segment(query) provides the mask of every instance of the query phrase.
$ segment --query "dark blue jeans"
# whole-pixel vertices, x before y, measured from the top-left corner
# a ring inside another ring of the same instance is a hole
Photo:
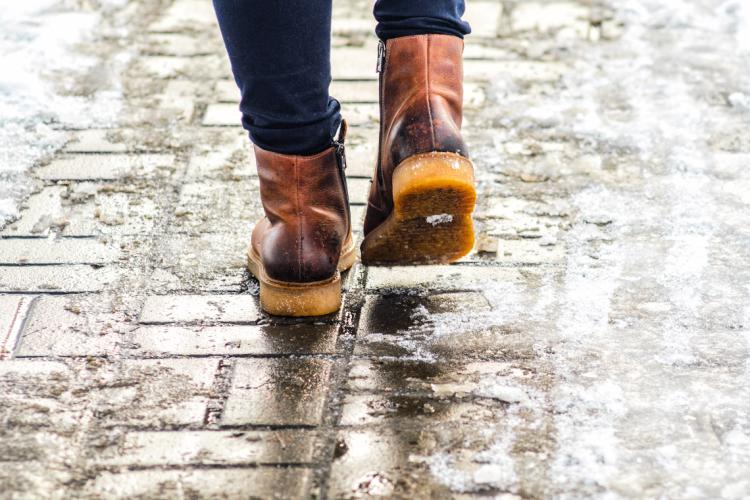
[[[330,47],[332,0],[213,0],[217,16],[236,82],[241,91],[242,126],[249,132],[251,140],[261,148],[283,154],[314,154],[329,146],[341,120],[339,103],[328,94],[331,78]],[[464,0],[376,0],[374,11],[377,23],[376,33],[382,39],[419,34],[446,34],[461,37],[470,32],[469,24],[461,20],[465,8]]]

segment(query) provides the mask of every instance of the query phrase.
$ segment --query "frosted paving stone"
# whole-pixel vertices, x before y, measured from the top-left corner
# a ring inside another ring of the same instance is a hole
[[[349,125],[353,127],[378,127],[379,123],[379,105],[370,103],[350,103],[344,102],[342,105],[342,116],[345,117]]]
[[[174,156],[166,154],[148,154],[136,155],[114,154],[109,155],[101,154],[79,154],[63,156],[53,160],[50,164],[36,170],[34,175],[45,180],[115,180],[132,176],[141,176],[153,174],[157,169],[171,167],[174,161]]]
[[[357,81],[334,80],[331,85],[330,92],[332,96],[344,103],[379,103],[378,84],[375,80]]]
[[[119,441],[101,451],[95,459],[96,465],[149,467],[153,466],[226,465],[280,464],[293,463],[311,463],[313,456],[314,435],[311,431],[299,430],[278,430],[274,431],[198,431],[128,432]]]
[[[20,333],[30,306],[34,299],[34,296],[15,295],[0,295],[0,361],[9,358],[12,354],[16,346],[17,339]]]
[[[220,102],[225,103],[232,103],[236,105],[239,103],[241,96],[240,91],[234,80],[218,80],[214,89],[215,98]]]
[[[232,384],[222,418],[222,425],[317,425],[321,420],[326,397],[331,366],[331,362],[317,359],[240,359],[235,362]]]
[[[160,497],[178,497],[188,492],[200,492],[200,496],[222,498],[243,498],[249,495],[259,498],[275,498],[282,494],[287,498],[309,498],[312,475],[311,469],[262,467],[245,469],[235,468],[217,469],[161,470],[148,470],[100,473],[84,487],[84,491],[92,496],[109,498]]]
[[[214,54],[220,46],[218,42],[213,37],[209,37],[191,34],[167,33],[149,34],[145,39],[141,53],[150,56],[157,55],[187,57],[194,56],[201,56]]]
[[[247,177],[256,175],[256,164],[254,150],[243,133],[242,142],[234,148],[230,147],[207,153],[192,156],[189,161],[186,178],[191,179],[211,178],[232,179]]]
[[[116,352],[119,343],[125,341],[126,326],[121,323],[122,319],[112,313],[112,306],[108,298],[97,295],[84,295],[80,296],[45,296],[37,298],[31,308],[20,339],[16,355],[22,357],[104,356]]]
[[[207,3],[200,0],[178,0],[171,4],[167,10],[155,21],[149,27],[149,31],[156,32],[176,32],[186,30],[208,30],[212,32],[217,32],[215,16],[211,3]]]
[[[563,243],[558,243],[556,239],[552,239],[548,237],[540,237],[542,238],[511,240],[505,239],[498,241],[498,249],[496,259],[499,262],[522,265],[537,265],[541,264],[556,265],[564,264],[566,256]]]
[[[71,139],[65,146],[63,150],[68,153],[122,153],[128,150],[128,145],[120,140],[114,140],[113,136],[119,132],[111,129],[90,129],[88,130],[82,130],[75,132]]]
[[[534,357],[532,341],[537,336],[532,333],[541,328],[549,327],[550,319],[543,314],[531,314],[536,303],[533,293],[519,304],[518,294],[524,291],[533,292],[534,288],[527,285],[502,283],[488,288],[484,293],[442,293],[424,296],[406,291],[400,294],[367,295],[360,317],[357,342],[353,353],[358,356],[399,357],[425,361],[449,360],[453,362],[463,360],[523,360]],[[491,304],[485,295],[493,297]]]
[[[456,401],[449,398],[435,398],[431,396],[392,394],[348,394],[344,400],[340,425],[345,426],[360,426],[377,425],[398,426],[401,430],[413,427],[419,428],[440,423],[452,423],[469,424],[483,421],[491,423],[506,417],[506,405],[498,401],[483,401],[479,403],[471,401]]]
[[[510,14],[510,24],[514,33],[533,30],[544,33],[555,31],[565,28],[573,28],[581,37],[585,37],[589,26],[590,8],[583,4],[572,2],[522,2],[515,5]]]
[[[370,180],[365,178],[347,178],[347,182],[350,204],[354,204],[361,205],[366,204],[370,187]]]
[[[250,221],[244,229],[233,220],[227,220],[226,225],[234,224],[236,233],[206,233],[196,237],[185,235],[171,235],[163,241],[159,256],[162,268],[156,269],[150,278],[151,284],[162,293],[180,292],[197,295],[217,293],[239,293],[246,278],[246,254],[250,229]],[[258,299],[248,295],[249,300]]]
[[[377,158],[377,143],[361,143],[354,145],[347,145],[346,151],[347,165],[346,173],[348,179],[356,177],[362,177],[368,179],[372,176]]]
[[[174,219],[169,231],[176,233],[202,234],[213,233],[226,233],[227,237],[237,242],[241,241],[248,244],[249,230],[264,214],[259,194],[259,181],[257,177],[247,178],[236,178],[229,176],[227,181],[221,181],[205,178],[195,182],[185,182],[181,187],[178,204],[174,209]],[[226,214],[233,214],[229,218]]]
[[[236,325],[188,327],[159,325],[139,327],[130,337],[126,350],[140,356],[190,355],[223,355],[334,354],[338,328],[337,324],[303,324],[261,325]]]
[[[97,292],[114,283],[119,276],[118,269],[111,267],[105,267],[101,268],[83,265],[42,266],[34,265],[26,266],[0,266],[0,292],[22,292],[26,291],[33,292]]]
[[[337,47],[332,50],[332,75],[334,80],[377,80],[378,76],[376,71],[377,55],[377,49],[366,47]]]
[[[241,126],[241,115],[237,104],[221,103],[217,104],[209,104],[202,121],[202,125],[207,126]]]
[[[517,482],[514,470],[514,457],[507,458],[503,465],[495,470],[497,484],[479,484],[475,481],[476,473],[484,466],[498,459],[493,456],[491,446],[496,444],[492,437],[496,434],[495,426],[446,426],[413,429],[381,428],[355,428],[339,432],[338,441],[344,451],[333,463],[329,484],[329,495],[333,498],[361,498],[378,496],[397,498],[455,498],[459,495],[473,493],[473,498],[497,491],[517,491]],[[496,446],[497,453],[508,456],[507,446]]]
[[[248,295],[163,295],[165,296],[147,296],[139,318],[139,323],[150,324],[187,323],[256,323],[262,316],[254,298]]]
[[[370,267],[368,271],[366,289],[371,290],[397,288],[408,288],[450,290],[477,289],[499,282],[520,282],[524,279],[518,270],[500,267],[457,265],[430,265],[432,266],[409,267]]]
[[[488,389],[492,387],[516,388],[520,393],[528,389],[525,385],[529,380],[524,361],[515,359],[495,361],[470,361],[459,359],[447,359],[431,360],[421,359],[384,357],[373,359],[355,359],[351,362],[347,386],[353,393],[394,393],[411,396],[448,397],[464,398],[468,396],[485,397],[492,399],[492,395]]]
[[[206,56],[181,57],[177,56],[142,56],[134,61],[135,66],[140,75],[157,79],[173,79],[177,78],[188,79],[196,81],[211,80],[217,76],[231,76],[229,65],[226,57],[213,54]]]
[[[119,360],[100,368],[96,387],[91,390],[95,400],[95,410],[99,426],[109,427],[127,425],[153,428],[180,425],[203,425],[205,417],[211,389],[219,363],[218,359],[148,359],[146,360]]]
[[[20,239],[0,239],[0,264],[105,264],[117,261],[121,254],[120,249],[112,245],[93,239],[35,239],[24,238]]]
[[[334,14],[332,22],[332,32],[336,35],[341,35],[362,34],[371,35],[375,30],[376,22],[372,16],[366,17],[342,17]]]
[[[497,36],[499,25],[503,11],[503,3],[496,1],[476,1],[467,2],[466,11],[463,19],[471,25],[472,32],[471,35],[478,37],[489,37],[493,38]]]
[[[499,74],[518,82],[534,83],[543,82],[552,82],[556,81],[569,70],[564,64],[555,62],[520,61],[464,60],[464,75],[466,81],[492,81]]]

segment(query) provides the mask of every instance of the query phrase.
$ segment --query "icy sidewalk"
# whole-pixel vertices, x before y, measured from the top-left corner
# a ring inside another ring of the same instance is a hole
[[[243,257],[251,226],[261,214],[251,148],[237,124],[236,95],[208,1],[180,0],[170,3],[135,1],[105,19],[110,27],[129,26],[126,38],[104,37],[97,50],[138,54],[122,73],[123,108],[113,129],[63,130],[71,138],[63,151],[31,171],[37,187],[17,220],[0,232],[0,451],[0,491],[12,497],[210,497],[357,498],[375,496],[410,498],[676,497],[741,498],[750,495],[750,286],[749,179],[743,171],[750,156],[747,8],[738,1],[635,1],[623,6],[584,2],[468,2],[474,34],[466,43],[466,132],[477,167],[480,193],[476,251],[456,265],[406,269],[356,267],[348,276],[344,309],[339,316],[315,321],[282,321],[258,310],[255,282],[245,274]],[[367,1],[336,2],[333,90],[351,123],[348,173],[355,219],[361,220],[377,136],[376,46]]]

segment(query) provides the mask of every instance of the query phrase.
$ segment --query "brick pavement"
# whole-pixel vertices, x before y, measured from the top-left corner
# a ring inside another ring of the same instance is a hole
[[[480,191],[476,250],[456,265],[408,269],[355,267],[347,275],[344,306],[339,316],[310,321],[275,320],[259,311],[256,283],[243,268],[250,227],[262,213],[251,151],[238,124],[237,99],[209,2],[191,0],[127,2],[100,30],[107,57],[132,55],[121,75],[124,98],[120,122],[111,128],[71,130],[67,147],[31,172],[37,185],[17,220],[0,231],[0,497],[205,497],[356,498],[374,496],[413,498],[593,496],[688,495],[691,483],[667,466],[642,467],[691,446],[725,466],[721,486],[701,482],[696,496],[747,492],[748,454],[731,454],[730,430],[739,446],[747,439],[747,410],[728,400],[723,412],[701,411],[687,427],[650,428],[649,407],[630,407],[621,400],[642,389],[628,374],[627,341],[610,354],[605,347],[633,328],[657,332],[667,324],[649,322],[667,309],[651,284],[614,289],[605,276],[610,270],[646,279],[610,249],[638,240],[612,222],[611,210],[633,211],[616,187],[638,191],[640,178],[628,145],[607,150],[589,147],[581,136],[560,127],[560,116],[522,112],[562,92],[591,47],[617,40],[624,28],[606,4],[586,1],[534,2],[470,0],[468,17],[475,30],[466,47],[466,133],[475,153]],[[335,1],[333,90],[351,124],[348,173],[354,218],[362,219],[377,135],[376,52],[368,1]],[[714,351],[690,338],[699,363],[726,368],[723,380],[730,385],[743,377],[730,371],[748,359],[746,349],[732,363],[708,360]],[[743,327],[713,323],[717,343],[736,346]],[[734,145],[715,147],[733,158],[746,153],[750,139],[730,123],[725,130],[738,130]],[[750,294],[720,270],[715,284],[737,300]],[[616,436],[628,451],[624,459],[606,444]],[[693,377],[706,383],[715,375],[707,368]],[[642,437],[628,436],[627,414]],[[590,191],[592,182],[607,186],[612,192]],[[736,171],[729,167],[722,174],[737,180]],[[664,377],[681,376],[666,365]],[[704,436],[711,424],[718,438]],[[677,462],[688,471],[701,467]]]

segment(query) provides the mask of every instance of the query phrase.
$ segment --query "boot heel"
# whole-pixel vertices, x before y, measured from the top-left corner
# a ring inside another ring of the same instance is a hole
[[[471,216],[476,200],[473,167],[471,161],[455,153],[433,152],[410,157],[397,166],[393,175],[393,194],[394,208],[388,219],[369,234],[362,243],[362,261],[371,265],[395,265],[447,263],[457,260],[471,251],[474,243],[474,234]]]
[[[338,274],[329,282],[323,283],[291,285],[271,282],[263,279],[259,280],[260,286],[260,299],[262,308],[271,315],[297,317],[326,315],[338,311],[341,305],[342,296],[340,276]]]

